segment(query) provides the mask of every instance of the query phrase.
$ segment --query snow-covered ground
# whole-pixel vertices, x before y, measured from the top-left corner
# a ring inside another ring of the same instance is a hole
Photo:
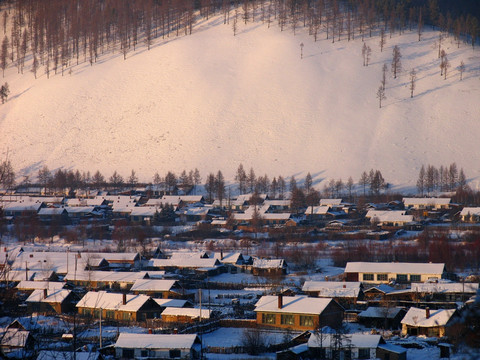
[[[221,169],[228,180],[232,181],[239,163],[261,174],[303,177],[308,172],[313,173],[315,186],[324,179],[353,177],[356,182],[363,170],[380,169],[386,181],[400,188],[414,187],[421,164],[446,165],[455,162],[464,169],[474,188],[478,187],[480,153],[478,149],[480,109],[478,102],[480,91],[480,52],[464,44],[458,48],[451,37],[443,42],[451,65],[446,81],[441,77],[435,44],[439,33],[426,29],[420,43],[415,31],[387,38],[387,46],[380,52],[378,36],[364,38],[373,51],[369,67],[362,66],[361,50],[363,43],[359,36],[349,42],[345,39],[333,43],[322,33],[316,43],[305,28],[294,36],[291,30],[280,31],[276,25],[269,27],[260,23],[238,24],[238,33],[234,37],[231,25],[224,25],[218,16],[197,24],[192,35],[156,41],[150,52],[143,47],[138,51],[129,53],[126,62],[120,53],[104,55],[94,67],[84,63],[49,78],[42,74],[36,80],[28,70],[21,76],[14,67],[7,68],[4,80],[10,84],[11,93],[7,103],[0,109],[0,154],[3,158],[7,151],[18,175],[29,174],[35,179],[39,167],[78,169],[93,172],[99,169],[107,178],[116,170],[126,178],[134,168],[142,181],[151,181],[154,173],[179,172],[197,167],[205,178],[207,173]],[[382,65],[391,63],[392,49],[397,44],[401,49],[403,70],[397,80],[387,73],[386,98],[380,110],[376,94],[380,83]],[[418,71],[414,97],[410,98],[408,73],[414,68]],[[460,82],[457,68],[463,60],[465,64],[464,80]],[[304,58],[300,59],[300,43],[304,44]]]

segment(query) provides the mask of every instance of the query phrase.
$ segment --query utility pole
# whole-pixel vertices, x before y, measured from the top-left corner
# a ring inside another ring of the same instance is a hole
[[[99,330],[99,344],[101,350],[102,347],[102,308],[100,308]]]

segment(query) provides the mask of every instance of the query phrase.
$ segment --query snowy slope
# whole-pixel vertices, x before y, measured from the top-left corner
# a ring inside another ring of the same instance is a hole
[[[247,169],[253,167],[258,175],[304,176],[308,172],[315,174],[316,184],[323,179],[352,177],[356,182],[363,170],[380,169],[386,181],[400,187],[414,186],[421,164],[447,165],[454,161],[464,169],[475,189],[480,172],[480,121],[480,52],[462,44],[458,50],[451,37],[444,44],[451,66],[447,80],[440,76],[439,61],[434,45],[438,32],[427,31],[419,43],[416,33],[394,34],[381,54],[378,37],[364,39],[372,49],[372,62],[367,68],[362,65],[362,40],[331,42],[322,33],[317,43],[303,30],[294,36],[291,30],[281,31],[275,26],[268,28],[260,23],[239,24],[239,33],[234,38],[231,25],[224,25],[219,17],[197,25],[193,35],[156,41],[150,52],[143,47],[138,51],[129,53],[126,62],[120,53],[103,55],[95,66],[84,63],[73,67],[71,74],[34,77],[32,73],[17,74],[17,68],[8,68],[5,78],[12,90],[8,102],[0,107],[0,155],[8,152],[18,174],[30,173],[33,179],[41,166],[71,168],[94,172],[98,169],[108,177],[116,170],[125,177],[134,169],[142,181],[150,181],[157,170],[162,176],[169,170],[179,172],[197,167],[205,180],[207,173],[221,170],[231,181],[240,162]],[[403,72],[396,80],[388,73],[386,98],[380,110],[376,93],[380,83],[383,62],[391,63],[393,45],[399,45],[402,55]],[[413,67],[417,70],[418,80],[414,98],[410,99],[408,74]],[[466,66],[464,80],[460,82],[457,67],[463,59]],[[300,60],[300,45],[304,42],[304,58]]]

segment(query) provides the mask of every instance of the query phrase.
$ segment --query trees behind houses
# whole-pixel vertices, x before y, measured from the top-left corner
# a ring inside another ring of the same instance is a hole
[[[396,44],[393,49],[392,57],[391,68],[394,78],[395,80],[397,77],[397,73],[401,71],[402,68],[401,59],[402,56],[399,48]]]
[[[462,187],[462,190],[466,185],[466,178],[463,169],[458,170],[456,163],[452,163],[448,166],[441,166],[437,169],[434,165],[421,166],[417,180],[417,190],[420,195],[429,194],[435,191],[455,191],[458,187]]]

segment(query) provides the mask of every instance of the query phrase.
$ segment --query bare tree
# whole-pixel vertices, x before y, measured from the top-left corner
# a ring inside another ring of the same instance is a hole
[[[8,153],[6,157],[1,163],[0,161],[0,186],[1,186],[5,189],[11,189],[15,183],[15,173],[13,169],[13,167],[9,158],[8,157]]]
[[[412,69],[410,73],[410,83],[409,87],[411,95],[411,98],[413,98],[413,93],[415,89],[416,85],[416,73],[415,69]]]
[[[0,65],[2,69],[3,75],[4,78],[4,72],[7,66],[8,52],[8,48],[9,42],[7,36],[5,36],[2,42],[1,50],[0,55]]]
[[[382,86],[381,84],[377,91],[377,97],[379,100],[379,108],[383,107],[382,106],[382,100],[386,100],[385,91]]]
[[[382,69],[382,79],[381,81],[382,87],[385,91],[386,87],[386,75],[388,68],[387,64],[385,63],[384,62]]]
[[[465,65],[463,61],[463,59],[458,67],[458,70],[460,74],[460,80],[461,82],[463,78],[463,74],[465,70]]]
[[[397,73],[401,71],[402,67],[401,63],[401,59],[402,55],[401,55],[399,47],[396,44],[393,49],[393,53],[392,60],[391,68],[395,79],[397,78]]]
[[[380,40],[379,44],[381,49],[381,52],[383,52],[383,49],[386,43],[385,29],[384,31],[383,27],[380,31]]]

